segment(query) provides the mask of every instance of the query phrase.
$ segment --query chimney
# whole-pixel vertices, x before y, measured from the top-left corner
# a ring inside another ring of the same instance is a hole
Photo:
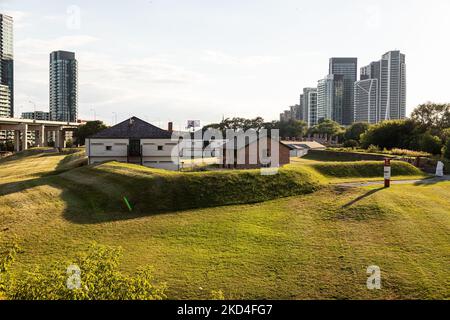
[[[169,122],[168,125],[168,131],[171,133],[173,133],[173,122]]]

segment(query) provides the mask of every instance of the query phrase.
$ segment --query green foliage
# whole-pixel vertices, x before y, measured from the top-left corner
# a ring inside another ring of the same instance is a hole
[[[431,133],[427,132],[419,137],[419,147],[420,151],[423,151],[432,154],[436,155],[441,154],[442,146],[442,141],[439,137],[431,135]]]
[[[329,137],[333,137],[338,135],[342,133],[344,131],[340,125],[336,122],[332,120],[328,119],[320,121],[318,125],[316,125],[310,128],[309,131],[310,134],[325,134],[329,136]]]
[[[429,102],[425,104],[420,105],[412,112],[411,116],[412,120],[422,127],[426,130],[430,131],[434,135],[438,135],[442,138],[444,138],[440,135],[445,128],[450,128],[450,104],[437,104]]]
[[[322,174],[328,177],[344,178],[351,177],[360,177],[364,178],[379,177],[383,177],[383,171],[384,169],[383,162],[377,161],[361,161],[357,162],[324,163],[312,164],[312,167]],[[392,164],[392,176],[407,176],[422,175],[423,173],[417,168],[406,162],[394,161]]]
[[[344,140],[346,141],[351,140],[357,141],[359,143],[361,136],[364,133],[371,127],[368,123],[358,122],[360,123],[355,123],[353,124],[345,130],[344,136]]]
[[[426,152],[416,151],[405,149],[393,148],[392,150],[388,151],[383,151],[383,153],[394,155],[410,157],[426,157],[430,156],[430,154]]]
[[[14,144],[13,142],[8,140],[8,141],[0,143],[0,151],[8,151],[13,152],[14,150]]]
[[[101,121],[90,121],[92,122],[87,122],[87,123],[78,127],[74,134],[74,138],[75,137],[78,144],[79,145],[84,145],[85,143],[86,138],[99,132],[107,128],[107,126]]]
[[[417,149],[416,142],[418,138],[423,132],[413,120],[393,120],[391,121],[385,121],[370,127],[365,133],[361,135],[361,144],[363,148],[367,148],[371,145],[375,145],[382,149],[386,148],[389,149],[396,148],[407,149]],[[414,148],[410,147],[414,145]]]
[[[441,134],[439,135],[442,137],[443,143],[447,143],[450,139],[450,128],[445,128],[447,129],[443,129]]]
[[[357,148],[359,145],[358,141],[350,139],[351,140],[346,140],[343,145],[343,147],[348,148]]]
[[[66,141],[66,148],[70,148],[74,147],[74,144],[72,140],[70,139]]]
[[[166,297],[164,293],[166,288],[165,284],[155,284],[152,269],[148,267],[140,269],[134,276],[123,275],[119,270],[121,255],[121,249],[97,245],[92,245],[86,253],[80,253],[73,263],[59,263],[47,268],[36,267],[34,270],[7,277],[4,294],[7,299],[16,300],[160,300]],[[68,266],[75,266],[80,273],[69,271]]]
[[[376,153],[380,152],[380,148],[377,146],[372,144],[368,146],[367,151],[369,153]]]
[[[447,140],[446,144],[443,150],[443,153],[444,157],[450,160],[450,139],[448,140]]]
[[[301,138],[305,136],[307,131],[307,125],[304,121],[292,120],[287,121],[279,122],[272,128],[275,129],[279,129],[280,131],[280,137],[285,138]]]

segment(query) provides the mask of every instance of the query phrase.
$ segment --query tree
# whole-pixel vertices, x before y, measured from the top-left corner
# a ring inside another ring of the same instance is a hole
[[[298,139],[303,137],[306,135],[307,129],[307,125],[305,122],[291,119],[292,120],[286,121],[278,122],[278,126],[273,127],[268,129],[279,129],[280,131],[280,137],[285,138],[294,138]]]
[[[109,128],[101,121],[90,121],[92,122],[87,122],[87,123],[78,127],[74,134],[74,136],[76,139],[78,145],[84,145],[85,143],[86,138],[99,132],[105,130],[103,129]]]
[[[317,125],[316,125],[310,128],[309,131],[310,134],[314,134],[327,135],[329,138],[337,136],[343,132],[343,130],[341,126],[336,122],[332,120],[328,119],[320,121]]]
[[[419,146],[418,138],[424,133],[424,130],[418,126],[416,122],[412,120],[393,120],[389,121],[384,121],[370,127],[366,132],[361,135],[360,143],[363,148],[367,148],[371,145],[377,146],[382,149],[386,148],[389,149],[396,148],[417,150]]]
[[[442,146],[442,141],[439,137],[435,136],[434,136],[429,132],[427,132],[419,137],[419,147],[420,151],[422,151],[430,153],[436,155],[441,154]]]
[[[444,157],[450,160],[450,138],[446,143],[445,147],[444,148],[443,153]]]
[[[344,134],[344,139],[345,141],[352,140],[359,142],[362,134],[366,132],[370,127],[371,126],[367,123],[360,122],[352,124],[350,127],[349,126],[346,130]]]
[[[411,119],[421,126],[430,131],[434,135],[439,135],[446,128],[450,128],[450,104],[437,104],[429,102],[425,104],[420,105],[413,111],[411,115]]]

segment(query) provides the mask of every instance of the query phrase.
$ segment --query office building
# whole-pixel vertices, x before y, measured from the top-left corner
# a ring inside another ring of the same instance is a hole
[[[35,112],[26,112],[22,113],[22,119],[43,120],[46,121],[50,121],[50,114],[49,112],[37,111]]]
[[[0,117],[14,117],[14,71],[13,48],[13,18],[6,15],[0,14]]]
[[[331,58],[329,64],[329,74],[334,75],[343,76],[343,89],[342,112],[342,120],[338,122],[343,125],[351,125],[354,121],[354,84],[357,80],[357,75],[358,71],[357,66],[357,58]]]
[[[52,121],[59,121],[76,122],[78,117],[78,68],[74,53],[63,51],[57,51],[50,54],[50,117]]]
[[[374,124],[378,122],[378,79],[366,79],[355,82],[354,94],[355,96],[354,104],[355,112],[354,116],[355,122],[364,122]]]
[[[308,127],[311,127],[317,124],[318,124],[317,93],[317,88],[304,88],[303,92],[302,111],[304,119],[304,120],[307,124]]]
[[[360,72],[361,76],[361,80],[376,79],[378,88],[377,122],[388,120],[404,119],[406,116],[406,60],[405,55],[398,51],[390,51],[383,55],[381,60],[373,62],[368,66],[361,68]]]

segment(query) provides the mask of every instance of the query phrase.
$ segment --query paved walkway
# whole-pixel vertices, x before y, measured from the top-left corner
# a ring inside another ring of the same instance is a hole
[[[447,176],[441,177],[429,178],[417,180],[399,180],[395,181],[391,180],[391,185],[411,184],[422,185],[433,184],[445,181],[450,181],[450,175],[445,175]],[[363,187],[380,185],[384,185],[384,180],[379,180],[381,181],[360,182],[344,183],[339,183],[336,185],[347,187]]]

